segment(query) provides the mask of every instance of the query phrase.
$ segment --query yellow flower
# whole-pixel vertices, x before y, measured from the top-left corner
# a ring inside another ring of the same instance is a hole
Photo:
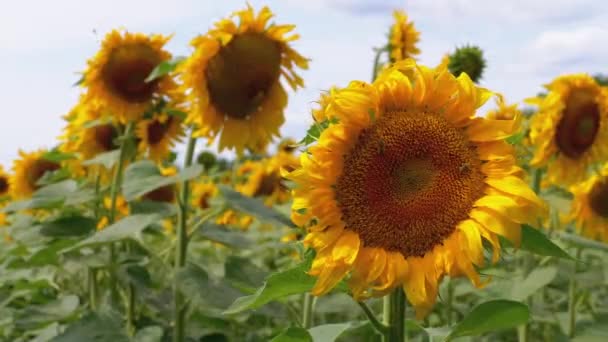
[[[416,31],[413,21],[408,21],[408,17],[404,11],[394,11],[393,15],[395,22],[392,26],[390,32],[390,56],[391,62],[397,62],[408,58],[412,58],[420,53],[420,51],[416,45],[420,39],[420,32]]]
[[[58,163],[43,159],[43,156],[46,152],[46,150],[37,150],[39,151],[28,153],[19,150],[20,158],[13,161],[13,173],[9,181],[9,184],[12,197],[16,199],[21,199],[30,197],[39,187],[38,182],[47,172],[59,170],[60,166]]]
[[[253,221],[253,217],[246,215],[237,213],[237,212],[231,209],[229,209],[216,218],[216,224],[234,226],[243,230],[247,230]]]
[[[547,178],[550,183],[562,185],[569,185],[584,180],[587,174],[587,170],[592,164],[608,159],[608,94],[608,90],[599,86],[592,77],[584,74],[559,76],[550,84],[545,87],[550,91],[545,98],[528,99],[530,103],[537,104],[540,108],[531,120],[530,142],[537,147],[530,165],[537,167],[547,166]]]
[[[574,196],[570,214],[567,219],[574,222],[577,230],[581,235],[608,243],[608,163],[606,163],[601,171],[596,175],[591,176],[588,180],[573,186],[570,189]]]
[[[138,151],[143,154],[147,152],[150,159],[158,163],[162,162],[169,154],[171,149],[175,146],[176,142],[180,142],[184,134],[184,130],[182,125],[182,121],[179,117],[163,114],[150,119],[146,119],[139,122],[136,129],[136,135],[139,139]]]
[[[5,171],[2,165],[0,165],[0,201],[2,201],[2,198],[10,194],[9,178],[9,176]]]
[[[335,90],[325,109],[325,116],[337,119],[323,131],[317,142],[300,156],[301,167],[286,176],[295,182],[292,218],[295,223],[308,229],[304,243],[317,252],[309,273],[318,278],[312,292],[315,296],[325,294],[350,272],[349,285],[356,299],[383,295],[402,285],[419,318],[426,315],[435,303],[438,285],[444,275],[455,276],[465,275],[478,287],[483,285],[475,268],[484,264],[483,238],[493,247],[493,263],[500,254],[499,234],[519,245],[521,234],[520,223],[533,221],[547,209],[523,180],[515,175],[521,171],[515,164],[512,147],[504,140],[519,128],[514,120],[492,120],[475,116],[475,111],[493,94],[487,90],[476,87],[466,74],[456,78],[445,69],[436,70],[417,65],[412,59],[397,63],[383,72],[373,84],[353,81],[347,88]]]
[[[519,120],[521,117],[521,111],[517,108],[517,104],[509,105],[506,104],[504,98],[501,94],[497,94],[496,101],[498,108],[494,110],[489,111],[486,116],[488,119],[501,120]]]
[[[87,88],[85,98],[85,102],[92,102],[99,105],[110,112],[113,117],[123,124],[141,118],[154,99],[175,91],[176,86],[171,77],[167,75],[149,82],[144,81],[159,63],[171,59],[171,54],[162,48],[170,38],[160,35],[148,35],[113,30],[104,37],[101,48],[94,57],[88,63],[88,67],[84,74],[83,87]]]
[[[192,192],[192,205],[196,208],[203,210],[208,209],[210,206],[209,200],[214,197],[218,194],[218,189],[214,183],[210,182],[198,182],[193,185]]]
[[[288,171],[294,170],[299,164],[299,160],[289,153],[281,152],[275,156],[255,162],[248,161],[240,167],[237,173],[240,175],[246,175],[247,179],[245,183],[237,185],[236,190],[250,197],[259,197],[263,198],[266,205],[271,206],[274,204],[287,202],[290,198],[289,189],[285,186],[284,181],[281,175],[281,169]]]
[[[239,17],[238,23],[231,18],[222,19],[207,34],[194,38],[191,43],[195,51],[179,68],[184,85],[189,90],[189,101],[192,107],[188,119],[188,123],[195,123],[199,128],[196,134],[214,139],[219,134],[219,149],[234,148],[241,154],[245,147],[256,150],[279,135],[279,129],[284,121],[284,109],[287,103],[287,94],[280,81],[281,76],[294,90],[303,86],[303,81],[294,70],[296,66],[302,69],[307,69],[308,61],[289,46],[289,42],[299,39],[298,34],[288,34],[294,29],[294,25],[277,25],[268,22],[274,16],[269,8],[265,7],[256,15],[252,7],[248,6],[247,9],[234,13],[233,17]]]

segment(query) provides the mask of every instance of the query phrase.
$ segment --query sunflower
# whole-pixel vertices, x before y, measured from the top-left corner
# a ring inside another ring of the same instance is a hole
[[[406,59],[420,54],[420,51],[416,45],[420,39],[420,33],[415,28],[413,22],[409,21],[405,11],[394,11],[393,15],[395,22],[392,26],[390,32],[390,43],[389,41],[390,58],[391,62],[394,62]]]
[[[229,210],[224,211],[221,215],[216,218],[216,224],[234,226],[243,230],[248,230],[254,219],[251,216],[238,213],[231,209],[227,209]]]
[[[209,200],[218,194],[218,189],[216,185],[212,182],[198,182],[193,185],[192,192],[192,205],[196,208],[203,210],[208,209],[210,206]]]
[[[9,175],[5,172],[4,168],[0,164],[0,202],[2,202],[2,199],[9,195],[10,191],[9,180],[10,179]]]
[[[259,197],[264,199],[264,203],[268,206],[287,202],[290,198],[290,194],[288,189],[284,183],[284,179],[281,175],[281,168],[291,172],[299,165],[298,159],[288,153],[280,153],[273,157],[255,162],[247,162],[238,170],[238,174],[248,177],[245,183],[237,185],[236,189],[245,195],[251,197]]]
[[[119,195],[116,199],[116,221],[129,215],[130,211],[129,204],[123,196]],[[102,230],[109,225],[109,220],[108,216],[102,216],[97,225],[97,230]],[[103,205],[105,210],[109,212],[111,210],[111,206],[112,202],[110,197],[106,196],[103,200]]]
[[[150,159],[158,163],[162,162],[169,155],[171,148],[173,148],[177,142],[180,142],[184,134],[184,130],[182,124],[182,119],[176,116],[163,114],[150,119],[146,119],[139,122],[136,129],[136,135],[139,140],[138,151],[143,154],[147,152]]]
[[[287,103],[287,94],[280,81],[281,75],[294,91],[299,87],[303,87],[303,81],[294,70],[296,66],[306,70],[309,62],[287,44],[299,38],[297,34],[287,35],[294,29],[294,25],[276,25],[268,22],[274,16],[268,7],[264,7],[256,16],[252,7],[234,13],[231,17],[239,17],[238,23],[229,18],[220,21],[205,35],[194,38],[191,43],[196,51],[179,67],[185,88],[189,89],[189,99],[192,106],[187,123],[196,123],[199,128],[196,134],[214,139],[220,133],[219,149],[235,148],[239,154],[247,147],[255,150],[279,135],[279,129],[284,121],[284,109]]]
[[[499,120],[513,120],[517,118],[521,118],[522,114],[517,107],[517,104],[509,105],[506,104],[504,98],[501,94],[497,94],[496,101],[498,108],[494,110],[489,111],[486,116],[488,119]]]
[[[149,107],[154,100],[176,90],[175,82],[170,76],[166,75],[149,82],[144,81],[160,62],[171,60],[171,54],[162,48],[171,37],[159,35],[153,35],[149,36],[139,33],[122,32],[114,29],[104,37],[101,48],[94,57],[88,61],[88,67],[84,74],[82,85],[86,90],[85,101],[98,104],[109,111],[122,124],[139,119]]]
[[[584,182],[574,185],[570,189],[574,196],[570,214],[566,219],[575,223],[577,231],[582,235],[608,243],[608,163],[606,163],[602,170],[596,175],[592,176]]]
[[[533,222],[538,214],[544,214],[544,205],[524,181],[515,175],[521,170],[515,164],[512,147],[504,140],[518,129],[516,120],[492,120],[475,116],[475,111],[492,95],[489,91],[476,87],[466,74],[456,78],[444,68],[432,69],[417,65],[412,59],[396,63],[380,75],[374,83],[352,82],[348,87],[335,91],[325,110],[325,116],[337,119],[322,132],[317,142],[300,156],[301,167],[286,176],[295,182],[292,220],[309,230],[304,243],[317,251],[309,273],[318,278],[312,292],[316,296],[326,293],[350,273],[348,283],[356,299],[383,295],[401,285],[420,317],[425,316],[436,302],[438,284],[444,275],[454,276],[465,275],[478,287],[483,285],[475,268],[484,264],[483,238],[493,246],[493,261],[497,261],[500,251],[498,234],[518,244],[520,240],[520,222]]]
[[[537,104],[540,108],[531,121],[530,141],[536,148],[531,165],[537,167],[547,166],[547,179],[549,183],[564,185],[570,185],[585,179],[589,167],[598,162],[608,159],[608,94],[608,90],[599,86],[593,78],[585,74],[577,74],[558,77],[546,87],[550,92],[543,98],[528,99],[530,103]]]
[[[20,158],[15,160],[13,163],[13,173],[9,181],[9,185],[12,197],[17,199],[21,199],[29,197],[40,187],[38,181],[48,172],[59,170],[60,166],[58,163],[43,158],[44,154],[48,151],[44,150],[37,150],[39,151],[28,153],[19,150]]]

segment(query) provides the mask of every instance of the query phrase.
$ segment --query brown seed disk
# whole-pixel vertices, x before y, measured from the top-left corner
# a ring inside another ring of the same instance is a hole
[[[277,172],[273,172],[269,174],[265,174],[261,179],[259,184],[256,190],[253,195],[254,197],[263,196],[269,196],[277,189],[281,186],[281,177]]]
[[[590,192],[588,196],[589,203],[591,208],[593,212],[602,217],[608,218],[608,180],[603,180],[595,183]]]
[[[280,75],[282,48],[280,43],[271,39],[260,33],[246,33],[237,35],[213,57],[209,61],[205,71],[208,89],[212,103],[221,112],[235,119],[244,119],[256,111],[265,99],[273,85],[277,82]]]
[[[117,96],[128,102],[135,103],[140,103],[148,101],[151,99],[158,86],[158,79],[150,82],[145,82],[145,80],[156,66],[162,61],[157,51],[153,48],[145,44],[132,44],[115,48],[110,55],[108,61],[102,70],[102,77],[107,87]]]
[[[37,184],[38,180],[48,172],[54,171],[60,168],[60,165],[57,163],[43,159],[37,159],[26,171],[26,176],[28,183],[32,188],[37,189],[40,187]]]
[[[5,177],[0,177],[0,195],[2,195],[8,192],[9,188],[9,183],[7,178]]]
[[[356,143],[350,152],[344,156],[344,169],[335,186],[335,194],[347,229],[357,232],[365,246],[382,248],[386,250],[401,252],[405,257],[422,256],[438,245],[453,232],[460,221],[467,218],[474,202],[483,195],[484,179],[475,146],[469,142],[464,131],[454,127],[441,115],[397,111],[386,113],[360,134]]]
[[[571,93],[567,98],[566,105],[556,131],[555,140],[560,152],[572,159],[578,159],[593,145],[599,129],[600,121],[600,112],[598,104],[593,95],[584,91],[579,90]]]
[[[148,139],[148,143],[151,145],[155,145],[162,141],[163,137],[167,134],[171,123],[172,117],[170,116],[166,122],[162,123],[157,120],[152,121],[147,127]]]
[[[156,189],[150,192],[146,193],[142,198],[152,201],[170,203],[174,202],[175,198],[175,193],[173,185],[168,185]]]
[[[94,127],[94,134],[96,143],[105,151],[110,151],[118,147],[115,142],[115,140],[118,136],[118,132],[115,127],[111,124],[104,124],[106,125],[101,125]]]

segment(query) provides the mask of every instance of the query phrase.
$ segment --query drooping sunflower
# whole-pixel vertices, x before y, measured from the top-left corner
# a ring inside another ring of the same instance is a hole
[[[497,261],[500,251],[498,234],[518,244],[520,239],[520,223],[534,221],[537,215],[544,214],[544,205],[523,180],[516,176],[520,171],[513,157],[513,148],[503,140],[518,130],[517,120],[492,120],[475,116],[475,111],[492,95],[489,91],[476,87],[466,74],[456,78],[444,68],[432,69],[417,65],[412,59],[394,64],[383,72],[372,85],[358,81],[334,92],[324,111],[327,117],[336,119],[321,134],[317,142],[301,155],[301,167],[286,176],[295,182],[292,218],[295,223],[308,229],[304,244],[317,250],[310,273],[318,278],[312,293],[317,296],[326,293],[349,274],[348,283],[356,299],[383,295],[401,285],[421,318],[435,304],[438,284],[444,275],[469,277],[475,286],[483,285],[474,267],[484,265],[483,239],[493,246],[493,261]]]
[[[2,202],[2,199],[9,195],[10,193],[10,178],[8,174],[5,171],[2,165],[0,165],[0,202]]]
[[[145,81],[150,74],[158,64],[171,59],[171,54],[162,48],[170,38],[162,35],[146,35],[139,33],[122,32],[118,30],[113,30],[104,37],[101,48],[94,57],[88,61],[88,68],[84,73],[82,86],[86,88],[85,101],[96,103],[110,112],[113,117],[123,124],[139,119],[155,99],[175,91],[176,84],[169,74],[148,82]]]
[[[38,182],[46,173],[60,169],[60,165],[57,163],[43,158],[44,154],[48,151],[44,150],[39,150],[35,152],[27,153],[23,151],[19,151],[19,159],[14,160],[13,165],[13,173],[9,181],[9,185],[12,197],[16,199],[21,199],[30,197],[40,186]]]
[[[608,90],[599,86],[591,76],[584,74],[577,74],[558,77],[546,87],[549,91],[546,97],[532,99],[528,101],[539,106],[538,111],[531,120],[530,142],[537,148],[530,164],[537,167],[547,166],[547,179],[549,183],[561,185],[570,185],[585,179],[590,166],[608,158]]]
[[[577,230],[581,235],[608,243],[608,163],[606,163],[601,171],[597,174],[592,176],[584,182],[574,185],[570,189],[574,196],[570,214],[567,219],[574,222]]]
[[[303,81],[295,72],[294,68],[307,69],[309,61],[290,47],[288,43],[298,39],[298,34],[288,34],[294,29],[294,25],[277,25],[268,22],[274,16],[269,8],[265,7],[256,15],[252,7],[248,6],[245,10],[236,12],[229,18],[221,20],[207,34],[194,38],[191,43],[196,51],[179,67],[185,88],[189,90],[189,99],[192,106],[187,123],[195,123],[199,128],[196,134],[214,139],[219,133],[219,149],[234,148],[241,154],[245,147],[255,150],[279,135],[279,128],[284,122],[284,109],[287,103],[287,94],[280,81],[281,76],[294,90],[303,86]],[[239,17],[238,24],[231,17]]]
[[[412,58],[420,53],[419,49],[416,45],[419,41],[420,32],[416,30],[412,21],[408,21],[407,14],[403,11],[398,10],[393,12],[393,16],[395,21],[390,30],[390,40],[389,44],[390,52],[390,57],[391,63],[409,58]]]
[[[142,120],[137,124],[136,135],[139,139],[138,151],[143,154],[147,153],[148,157],[155,162],[159,163],[166,159],[170,152],[177,142],[180,142],[184,134],[182,119],[176,116],[163,114],[149,119]]]

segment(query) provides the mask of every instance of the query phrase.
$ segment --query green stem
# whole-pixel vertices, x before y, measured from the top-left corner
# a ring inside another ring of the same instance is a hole
[[[130,336],[134,336],[136,331],[135,320],[135,313],[136,305],[135,301],[136,295],[136,290],[133,284],[129,284],[127,291],[127,330]]]
[[[388,326],[388,330],[383,339],[384,342],[404,342],[406,337],[405,330],[405,313],[406,303],[405,294],[402,288],[398,286],[392,293],[385,297],[384,304],[384,315],[383,320]]]
[[[388,326],[379,321],[376,316],[370,308],[363,302],[357,302],[362,309],[366,315],[368,319],[373,326],[380,334],[384,335],[388,333]]]
[[[127,145],[129,139],[134,125],[131,121],[126,126],[120,141],[119,159],[114,171],[113,177],[110,190],[110,202],[111,200],[110,210],[108,216],[108,221],[110,225],[114,223],[116,219],[116,210],[118,193],[122,183],[122,174],[125,162]],[[111,297],[114,302],[118,302],[119,295],[118,290],[114,267],[114,264],[116,256],[116,246],[112,243],[110,246],[110,283]]]
[[[577,246],[576,253],[576,257],[574,271],[569,281],[569,288],[568,295],[569,293],[568,309],[569,321],[568,332],[568,336],[572,339],[575,335],[576,325],[576,313],[577,291],[577,287],[576,274],[578,271],[578,261],[580,260],[582,252],[582,248]]]
[[[178,273],[185,266],[188,240],[187,229],[187,218],[189,203],[189,182],[184,180],[181,184],[180,200],[178,202],[178,214],[177,239],[175,263],[173,292],[174,296],[174,327],[173,342],[183,342],[185,338],[185,318],[187,309],[183,295],[179,289],[179,282]],[[184,164],[185,168],[191,166],[193,158],[196,141],[192,130],[187,145],[187,149]]]
[[[93,268],[89,267],[88,270],[87,274],[88,278],[89,298],[89,302],[90,308],[93,312],[97,310],[97,304],[98,288],[96,276],[96,272]]]
[[[313,321],[313,304],[314,298],[310,293],[306,293],[304,296],[303,312],[302,319],[302,326],[304,329],[308,329],[312,327]]]
[[[386,45],[384,47],[377,49],[376,50],[376,54],[374,58],[373,68],[372,73],[372,83],[376,79],[379,67],[379,61],[382,54],[388,50]]]
[[[447,287],[446,312],[448,326],[451,326],[453,322],[453,302],[454,288],[453,279],[451,278],[448,280]]]

